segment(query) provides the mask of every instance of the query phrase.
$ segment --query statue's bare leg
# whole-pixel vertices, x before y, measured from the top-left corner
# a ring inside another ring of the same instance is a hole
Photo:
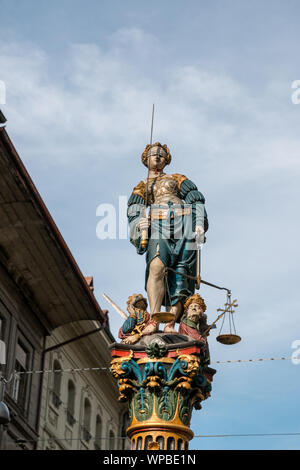
[[[175,322],[177,318],[178,318],[182,311],[182,306],[181,302],[178,301],[175,305],[166,307],[166,310],[174,315],[174,320],[170,322],[165,326],[164,331],[166,333],[177,333],[177,331],[175,329]]]
[[[161,260],[157,257],[151,261],[149,268],[149,274],[147,282],[147,291],[149,302],[151,315],[156,312],[160,312],[161,307],[165,291],[164,284],[164,277],[165,267]],[[144,329],[144,334],[149,334],[158,330],[158,324],[153,321]]]
[[[155,257],[151,262],[149,268],[149,274],[147,284],[147,291],[150,307],[151,315],[155,312],[160,312],[161,307],[163,299],[165,292],[164,279],[165,267],[159,257]]]

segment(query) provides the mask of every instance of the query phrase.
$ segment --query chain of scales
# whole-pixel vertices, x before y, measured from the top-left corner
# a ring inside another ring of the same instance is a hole
[[[179,204],[181,205],[185,203],[178,197],[178,187],[176,181],[169,175],[162,175],[156,178],[149,178],[148,183],[148,193],[147,195],[148,205],[155,204],[164,205],[168,205],[169,202],[173,202],[173,204]]]

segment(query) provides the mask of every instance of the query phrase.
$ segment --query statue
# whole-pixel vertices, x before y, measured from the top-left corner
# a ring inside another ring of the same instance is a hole
[[[148,305],[147,300],[140,294],[134,294],[128,298],[127,303],[127,309],[129,316],[125,321],[119,331],[118,335],[122,342],[126,344],[133,344],[137,342],[144,334],[145,327],[151,322],[149,313],[146,311]]]
[[[180,317],[186,299],[194,294],[196,281],[196,261],[195,234],[204,244],[205,240],[204,235],[208,228],[208,221],[204,205],[206,200],[195,184],[185,176],[180,174],[164,174],[164,169],[171,161],[171,155],[167,146],[156,142],[155,144],[147,145],[141,157],[143,163],[148,169],[148,177],[135,186],[128,202],[128,219],[130,227],[130,240],[140,255],[146,253],[146,263],[145,286],[149,300],[151,316],[156,312],[160,312],[162,304],[166,307],[166,311],[172,313],[172,319],[165,327],[164,333],[175,333],[174,324]],[[146,334],[157,332],[158,324],[152,320],[145,329]],[[146,217],[146,207],[150,205],[150,216]]]
[[[118,401],[123,402],[129,402],[127,435],[131,438],[131,450],[187,450],[189,441],[193,436],[190,426],[193,409],[200,410],[203,402],[210,397],[213,378],[216,371],[209,366],[210,362],[208,346],[206,338],[210,327],[206,324],[205,303],[199,294],[195,294],[188,298],[184,305],[184,312],[179,329],[179,334],[151,333],[145,339],[141,338],[151,323],[150,315],[146,311],[147,301],[140,293],[130,296],[127,303],[129,315],[120,331],[119,337],[123,338],[123,344],[114,343],[110,346],[112,358],[110,372],[118,381],[119,394]],[[112,305],[121,313],[120,309],[105,295]]]
[[[201,410],[202,402],[210,396],[215,370],[210,367],[210,358],[207,337],[217,321],[228,313],[230,324],[234,322],[232,316],[237,300],[231,302],[231,290],[202,280],[207,285],[227,291],[227,301],[217,318],[211,325],[207,325],[206,306],[202,297],[194,291],[200,287],[200,252],[208,226],[204,197],[193,182],[182,174],[166,174],[163,169],[172,161],[168,147],[157,142],[146,146],[142,156],[142,162],[148,169],[148,177],[135,186],[129,199],[127,213],[130,229],[130,240],[140,255],[146,254],[145,286],[150,306],[150,315],[147,311],[147,300],[140,294],[134,294],[128,298],[127,305],[129,316],[104,293],[105,298],[125,320],[119,334],[123,344],[114,343],[110,346],[112,358],[110,371],[118,381],[119,401],[129,403],[127,433],[131,440],[131,450],[187,450],[189,441],[193,436],[190,426],[193,409]],[[223,344],[236,344],[241,338],[230,330],[229,334],[218,335],[217,340]],[[163,331],[158,331],[158,323],[167,323]],[[178,333],[173,329],[176,321],[180,323]],[[161,312],[161,306],[166,306],[166,312]]]
[[[186,335],[195,340],[199,341],[203,343],[202,352],[203,360],[203,364],[209,364],[210,362],[209,345],[208,347],[207,337],[209,334],[210,328],[214,328],[216,325],[207,325],[207,315],[205,315],[206,305],[202,297],[198,294],[195,294],[188,298],[184,305],[184,312],[181,318],[179,328],[179,334]]]
[[[184,305],[184,313],[181,319],[179,327],[179,333],[186,335],[196,340],[206,343],[206,338],[201,335],[208,328],[207,321],[207,317],[204,312],[206,311],[206,305],[202,297],[198,294],[194,294],[194,295],[188,298]]]

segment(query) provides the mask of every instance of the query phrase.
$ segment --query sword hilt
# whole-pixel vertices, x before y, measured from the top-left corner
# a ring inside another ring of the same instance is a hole
[[[200,259],[201,253],[200,249],[197,249],[196,269],[196,280],[195,287],[198,291],[200,288],[201,281],[200,268],[200,264],[201,260]]]
[[[141,239],[141,248],[144,249],[147,247],[148,243],[148,230],[142,230]]]

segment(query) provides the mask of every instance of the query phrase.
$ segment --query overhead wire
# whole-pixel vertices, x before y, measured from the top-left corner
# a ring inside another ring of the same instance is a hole
[[[15,375],[30,374],[38,374],[59,373],[69,373],[78,372],[101,371],[108,371],[111,369],[108,367],[86,367],[84,368],[79,368],[57,369],[34,370],[15,372],[14,376]],[[294,358],[291,356],[289,357],[275,357],[265,358],[243,359],[230,360],[218,361],[211,361],[210,365],[218,364],[239,363],[259,362],[270,361],[284,361],[291,360]]]
[[[23,371],[11,374],[17,376],[23,374],[35,374],[58,373],[88,372],[93,371],[108,371],[110,367],[87,367],[83,368],[54,369]],[[195,435],[194,438],[200,438],[245,437],[282,436],[300,436],[300,433],[255,433],[251,434],[226,434],[204,435]],[[214,361],[210,364],[244,363],[254,362],[273,361],[282,361],[291,360],[293,357],[272,357],[270,358],[240,359],[234,360]],[[58,438],[54,437],[45,439],[29,440],[20,439],[16,441],[10,441],[20,443],[32,442],[34,443],[46,441],[78,441],[83,439],[77,438]],[[90,439],[96,441],[101,440],[120,440],[129,439],[125,436],[120,436],[112,438],[110,437],[104,438],[106,437],[96,438],[93,437]]]

